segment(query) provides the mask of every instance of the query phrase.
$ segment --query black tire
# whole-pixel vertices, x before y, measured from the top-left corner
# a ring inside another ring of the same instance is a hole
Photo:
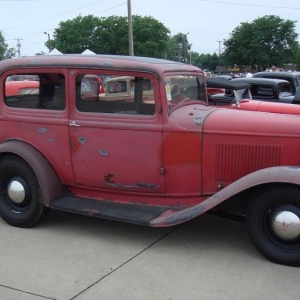
[[[251,238],[257,249],[266,257],[270,260],[276,263],[292,266],[300,266],[300,189],[292,187],[283,186],[263,191],[253,199],[250,203],[246,213],[246,221]]]
[[[18,227],[31,227],[47,215],[49,208],[45,207],[42,201],[42,197],[41,190],[36,177],[33,171],[25,161],[17,157],[9,156],[0,160],[0,216],[10,225]]]

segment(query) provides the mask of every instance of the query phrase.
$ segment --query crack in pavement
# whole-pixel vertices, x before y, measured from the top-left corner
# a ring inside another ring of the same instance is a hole
[[[31,295],[39,297],[45,299],[52,300],[56,300],[55,298],[51,298],[46,296],[44,296],[30,292],[25,291],[18,289],[7,286],[0,284],[0,287],[6,288],[12,290],[20,292]]]
[[[135,255],[129,259],[113,270],[90,285],[79,293],[72,297],[70,300],[74,300],[75,299],[80,295],[81,295],[89,289],[94,286],[113,273],[131,261],[153,246],[160,241],[173,232],[179,227],[183,224],[180,224],[176,226],[168,232],[155,241],[144,249],[139,252]]]

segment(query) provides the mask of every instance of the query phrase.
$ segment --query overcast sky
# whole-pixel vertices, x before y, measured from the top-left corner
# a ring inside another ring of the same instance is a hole
[[[219,41],[229,38],[231,32],[242,22],[251,22],[256,18],[268,15],[276,15],[283,19],[298,21],[300,14],[300,0],[188,0],[131,0],[132,15],[151,16],[161,22],[170,30],[172,35],[179,33],[177,32],[187,33],[188,40],[192,45],[192,51],[200,53],[219,53]],[[44,44],[47,39],[46,31],[52,37],[53,30],[58,27],[59,22],[75,18],[79,13],[83,16],[91,14],[100,17],[105,17],[113,15],[122,16],[127,16],[127,0],[85,0],[81,1],[75,0],[0,0],[0,29],[10,47],[16,47],[17,39],[20,39],[21,47],[21,55],[34,55],[38,52],[49,52]],[[296,32],[300,34],[300,23],[296,22]]]

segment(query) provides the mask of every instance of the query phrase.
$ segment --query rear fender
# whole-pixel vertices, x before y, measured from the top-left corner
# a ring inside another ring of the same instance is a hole
[[[33,170],[36,176],[42,191],[44,205],[47,206],[54,200],[61,196],[65,195],[65,190],[62,185],[59,178],[54,170],[50,164],[40,152],[31,146],[23,142],[19,141],[9,141],[0,145],[0,155],[4,154],[13,154],[18,156],[25,160],[30,166]]]
[[[179,211],[169,210],[162,213],[158,218],[154,219],[150,222],[150,226],[157,227],[170,226],[182,223],[196,217],[201,214],[211,209],[235,195],[252,187],[268,183],[288,183],[300,186],[300,167],[278,166],[280,167],[273,167],[260,170],[247,175],[236,181],[202,202],[196,205]]]

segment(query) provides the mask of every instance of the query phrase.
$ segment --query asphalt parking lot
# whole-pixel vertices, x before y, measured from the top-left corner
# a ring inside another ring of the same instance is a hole
[[[244,224],[210,215],[205,215],[180,226],[169,228],[149,228],[55,211],[53,211],[42,223],[31,229],[13,228],[0,219],[0,299],[9,300],[75,299],[80,300],[103,299],[107,300],[114,299],[146,300],[150,299],[185,300],[253,299],[257,300],[264,299],[299,299],[300,287],[300,268],[277,265],[268,261],[258,253],[250,241]]]

